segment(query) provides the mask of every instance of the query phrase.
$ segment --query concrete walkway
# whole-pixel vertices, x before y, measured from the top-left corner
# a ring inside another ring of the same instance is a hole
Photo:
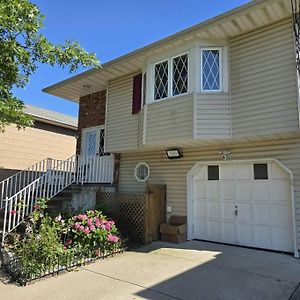
[[[159,242],[154,243],[135,252],[128,252],[87,266],[78,271],[39,281],[26,287],[18,287],[12,284],[7,285],[0,283],[0,300],[31,300],[98,299],[112,300],[125,299],[147,299],[156,300],[185,299],[189,300],[196,299],[246,299],[264,300],[271,299],[300,299],[300,287],[297,293],[297,287],[300,281],[300,261],[290,256],[274,253],[203,242],[193,241],[178,245]]]

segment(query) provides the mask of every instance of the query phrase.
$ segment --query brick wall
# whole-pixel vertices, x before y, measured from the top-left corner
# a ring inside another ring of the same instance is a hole
[[[80,153],[81,143],[81,137],[82,129],[101,125],[105,125],[105,120],[106,98],[106,91],[100,91],[102,92],[97,92],[81,97],[79,101],[79,105],[78,128],[78,136],[76,152],[78,154]]]
[[[101,125],[105,125],[106,96],[106,91],[100,91],[81,97],[79,101],[79,105],[78,128],[78,135],[76,151],[77,154],[80,154],[82,129]],[[114,179],[114,184],[117,189],[119,182],[120,154],[113,153],[115,154]]]

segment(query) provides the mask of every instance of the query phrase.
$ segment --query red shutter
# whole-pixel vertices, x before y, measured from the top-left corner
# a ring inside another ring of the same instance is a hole
[[[133,77],[133,89],[132,108],[132,114],[134,114],[138,113],[141,109],[141,105],[142,87],[142,74],[139,74]]]

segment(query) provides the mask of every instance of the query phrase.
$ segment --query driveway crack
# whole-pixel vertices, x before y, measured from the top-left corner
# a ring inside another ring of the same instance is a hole
[[[121,282],[139,287],[151,292],[165,296],[171,299],[180,300],[184,300],[181,298],[179,298],[169,294],[163,292],[158,290],[141,285],[137,283],[126,280],[121,279],[107,274],[91,270],[84,267],[80,267],[86,271],[108,278]]]

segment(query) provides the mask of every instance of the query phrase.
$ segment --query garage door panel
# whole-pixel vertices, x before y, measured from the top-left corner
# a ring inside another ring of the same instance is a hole
[[[206,225],[206,219],[201,220],[197,220],[197,218],[194,223],[194,230],[195,238],[200,239],[205,239],[206,237],[206,230],[207,232]]]
[[[193,212],[195,217],[206,217],[207,213],[207,203],[206,201],[202,201],[198,200],[199,201],[195,201],[194,205],[194,209]]]
[[[257,246],[263,248],[271,248],[272,246],[271,233],[270,226],[256,225],[255,228],[255,237]]]
[[[255,205],[254,208],[254,223],[257,223],[262,224],[262,223],[266,224],[270,224],[270,209],[269,205]]]
[[[227,243],[231,243],[235,244],[237,242],[236,239],[236,227],[235,222],[224,222],[223,225],[222,240]]]
[[[239,203],[237,204],[238,208],[237,220],[240,221],[247,222],[251,222],[252,220],[252,207],[251,203]]]
[[[227,180],[223,182],[220,182],[220,194],[222,199],[226,201],[227,200],[231,200],[231,201],[235,199],[235,191],[234,182],[232,181],[227,181]]]
[[[235,179],[242,180],[249,180],[251,179],[251,175],[252,171],[251,170],[251,166],[248,164],[238,164],[236,165],[235,166]]]
[[[233,180],[234,178],[234,165],[222,165],[220,169],[220,179],[223,180]]]
[[[272,224],[276,225],[279,224],[290,224],[291,222],[290,215],[291,215],[290,211],[290,207],[286,205],[273,205],[271,208],[271,220]]]
[[[239,201],[249,201],[251,198],[251,184],[248,182],[237,182],[236,185],[236,200]]]
[[[290,251],[292,248],[292,244],[291,242],[289,243],[288,241],[292,241],[291,230],[290,232],[290,227],[277,227],[273,226],[271,230],[272,231],[271,236],[272,234],[272,246],[274,250]]]
[[[207,217],[210,218],[219,218],[221,217],[220,208],[220,203],[218,202],[208,201],[207,204]]]
[[[237,227],[237,231],[239,244],[249,246],[253,245],[253,229],[251,224],[238,224]]]
[[[195,198],[205,199],[206,197],[206,183],[205,181],[195,180],[194,179],[193,190],[193,194]]]
[[[206,234],[207,238],[208,238],[215,241],[220,241],[222,236],[221,237],[221,232],[220,227],[221,229],[220,222],[216,221],[208,220],[207,223],[207,230]]]
[[[271,174],[270,178],[273,179],[281,179],[286,180],[287,176],[287,175],[286,171],[281,168],[281,167],[276,164],[272,163],[274,164],[271,164]]]
[[[221,202],[222,211],[222,215],[223,219],[230,220],[235,220],[234,208],[235,204],[234,202],[229,203],[227,202],[223,202],[222,204]]]
[[[290,183],[286,180],[272,180],[270,189],[271,191],[271,201],[274,202],[289,202],[290,196]]]
[[[269,199],[269,183],[263,180],[264,181],[255,181],[253,182],[251,194],[252,194],[252,200],[254,200],[256,202],[261,202],[268,201]]]
[[[208,181],[207,184],[207,189],[206,198],[209,199],[219,200],[220,195],[219,192],[219,183],[216,181]]]

